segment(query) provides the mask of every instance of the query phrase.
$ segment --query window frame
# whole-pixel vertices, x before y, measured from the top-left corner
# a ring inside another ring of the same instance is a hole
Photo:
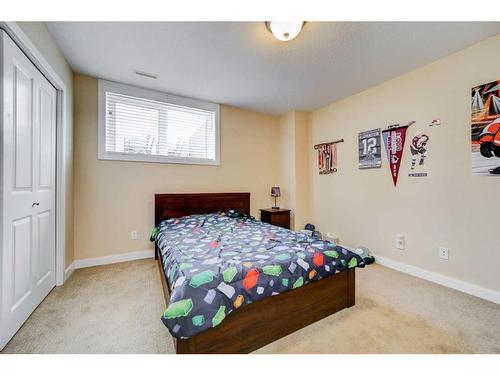
[[[170,164],[186,164],[220,166],[220,127],[219,114],[220,108],[219,104],[174,95],[162,92],[119,83],[100,79],[98,81],[98,160],[128,161],[139,162],[148,162]],[[191,158],[160,155],[140,154],[131,154],[127,153],[106,151],[106,92],[110,92],[150,100],[209,111],[215,112],[215,160],[211,160],[200,158]]]

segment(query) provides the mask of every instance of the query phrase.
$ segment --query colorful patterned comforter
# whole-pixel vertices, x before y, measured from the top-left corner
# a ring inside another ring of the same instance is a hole
[[[230,215],[236,217],[229,217],[227,213],[200,214],[162,221],[156,229],[155,239],[162,257],[166,277],[171,288],[170,302],[161,319],[172,335],[178,338],[188,338],[220,324],[228,314],[246,304],[296,288],[352,267],[364,267],[364,262],[358,255],[330,242],[311,238],[306,235],[268,224],[242,214]]]

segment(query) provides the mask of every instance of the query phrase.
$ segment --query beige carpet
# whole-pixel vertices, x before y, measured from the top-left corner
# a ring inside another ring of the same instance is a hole
[[[342,311],[260,349],[257,353],[500,353],[500,306],[376,265],[372,265],[364,269],[357,269],[357,297],[356,306]],[[3,351],[5,353],[173,353],[172,340],[159,318],[164,308],[163,296],[157,266],[151,259],[77,270],[65,286],[55,289],[37,309]]]
[[[5,348],[3,353],[162,353],[174,351],[171,337],[160,320],[165,305],[157,265],[152,259],[136,261],[76,270],[64,286],[55,288],[39,306]]]

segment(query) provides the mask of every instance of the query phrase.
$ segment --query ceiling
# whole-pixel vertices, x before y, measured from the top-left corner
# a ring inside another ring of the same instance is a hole
[[[276,41],[261,22],[47,22],[47,27],[75,72],[106,79],[164,91],[170,93],[249,109],[272,114],[281,114],[291,110],[311,111],[331,102],[348,96],[438,59],[500,32],[500,22],[465,22],[461,23],[439,22],[307,22],[297,39],[287,42]],[[136,75],[136,70],[158,75],[157,80]]]

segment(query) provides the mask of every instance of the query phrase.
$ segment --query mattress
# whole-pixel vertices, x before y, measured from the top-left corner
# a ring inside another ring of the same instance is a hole
[[[171,291],[169,304],[161,319],[172,335],[177,338],[189,338],[218,325],[232,312],[252,302],[277,295],[352,267],[364,267],[364,260],[356,254],[331,242],[315,239],[303,234],[265,223],[243,214],[221,212],[201,215],[193,215],[165,220],[156,227],[154,238],[159,250],[165,274]]]

